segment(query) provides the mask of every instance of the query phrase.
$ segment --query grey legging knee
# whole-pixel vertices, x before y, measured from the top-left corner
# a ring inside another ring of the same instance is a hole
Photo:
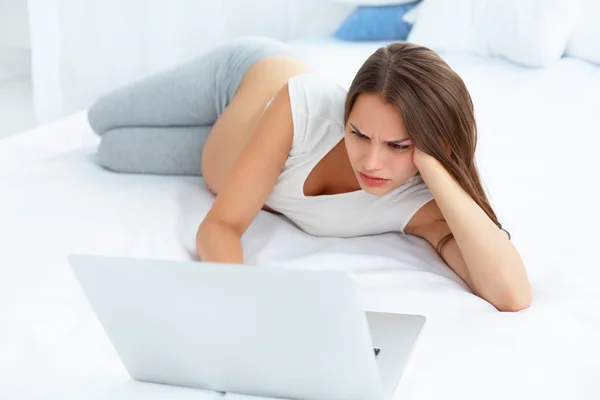
[[[246,37],[231,40],[215,47],[196,58],[185,63],[121,87],[99,98],[88,110],[88,119],[91,127],[101,138],[97,156],[98,163],[109,170],[120,172],[179,175],[201,175],[201,154],[207,137],[214,123],[231,101],[247,69],[258,60],[271,56],[292,54],[292,48],[287,44],[265,37]]]

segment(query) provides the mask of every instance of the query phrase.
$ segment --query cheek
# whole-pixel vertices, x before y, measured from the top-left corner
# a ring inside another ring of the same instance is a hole
[[[407,151],[403,153],[396,156],[392,164],[393,173],[397,180],[403,182],[409,179],[416,174],[418,170],[413,161],[412,151]]]
[[[348,157],[352,164],[361,158],[361,147],[357,140],[353,140],[356,138],[346,138],[345,143],[348,156]]]

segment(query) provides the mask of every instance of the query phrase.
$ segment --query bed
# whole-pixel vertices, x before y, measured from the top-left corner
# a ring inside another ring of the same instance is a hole
[[[502,60],[463,55],[443,55],[447,62],[463,77],[475,102],[480,138],[477,159],[496,211],[524,258],[533,287],[532,307],[519,313],[501,313],[473,294],[422,239],[394,234],[349,239],[317,238],[304,234],[280,217],[262,211],[243,238],[246,264],[349,272],[359,283],[365,310],[425,314],[429,320],[394,399],[600,399],[600,264],[597,256],[600,194],[600,171],[598,115],[600,108],[600,67],[567,57],[548,69],[526,69]],[[4,140],[0,142],[0,355],[0,399],[232,399],[244,396],[134,382],[129,378],[67,265],[67,254],[82,253],[175,260],[195,260],[194,234],[214,197],[203,187],[201,178],[113,174],[93,162],[97,139],[87,125],[84,111]],[[294,43],[313,65],[347,86],[363,60],[382,43],[347,44],[330,39]]]

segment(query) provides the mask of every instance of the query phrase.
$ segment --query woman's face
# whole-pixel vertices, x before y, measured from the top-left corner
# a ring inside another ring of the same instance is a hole
[[[346,148],[351,165],[362,189],[367,192],[374,195],[383,195],[400,186],[417,173],[417,169],[413,162],[413,142],[408,136],[403,118],[397,110],[391,104],[383,102],[376,94],[368,93],[362,93],[357,98],[350,113],[344,132]]]

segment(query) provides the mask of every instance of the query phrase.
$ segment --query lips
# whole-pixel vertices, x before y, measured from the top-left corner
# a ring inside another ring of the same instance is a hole
[[[364,175],[366,178],[378,180],[388,180],[386,179],[375,176],[373,176],[360,172],[360,174]]]
[[[388,182],[389,180],[365,174],[366,173],[359,172],[359,175],[363,182],[369,186],[381,186]]]

